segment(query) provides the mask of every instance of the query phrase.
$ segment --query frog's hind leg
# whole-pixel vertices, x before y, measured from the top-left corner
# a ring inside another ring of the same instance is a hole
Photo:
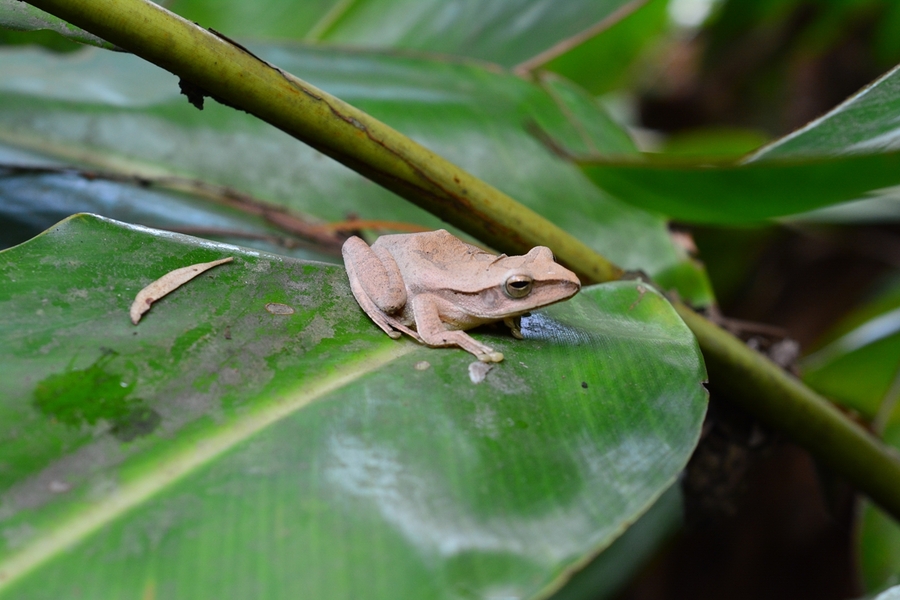
[[[356,283],[380,311],[389,315],[402,310],[407,300],[406,289],[399,268],[390,253],[378,248],[372,248],[361,239],[354,236],[345,241],[342,247],[342,255],[351,281]]]
[[[421,338],[416,332],[405,326],[386,312],[387,309],[402,308],[406,301],[406,293],[395,262],[389,254],[385,257],[377,254],[363,241],[357,237],[352,237],[344,243],[342,252],[352,292],[363,311],[384,331],[393,339],[398,339],[403,332],[421,342]],[[360,278],[358,268],[365,273],[365,278]]]

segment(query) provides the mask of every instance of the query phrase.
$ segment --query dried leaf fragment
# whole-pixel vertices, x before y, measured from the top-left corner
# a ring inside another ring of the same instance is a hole
[[[153,303],[192,279],[198,275],[221,264],[232,262],[233,256],[206,263],[199,263],[171,271],[153,282],[141,290],[137,295],[130,309],[130,316],[133,323],[137,325],[142,315],[148,311]]]

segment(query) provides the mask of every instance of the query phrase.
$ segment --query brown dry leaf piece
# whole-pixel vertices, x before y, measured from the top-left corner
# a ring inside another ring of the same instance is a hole
[[[205,271],[224,263],[232,262],[233,256],[206,263],[200,263],[177,269],[170,272],[143,288],[137,295],[130,309],[130,316],[133,323],[137,325],[142,315],[148,311],[153,303]]]

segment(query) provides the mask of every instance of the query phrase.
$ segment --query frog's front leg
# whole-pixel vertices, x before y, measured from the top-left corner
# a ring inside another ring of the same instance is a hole
[[[503,360],[503,354],[477,341],[461,330],[447,330],[444,323],[440,318],[440,313],[438,307],[440,300],[428,294],[420,294],[413,297],[412,304],[417,330],[423,342],[428,345],[438,347],[457,346],[473,354],[482,362],[499,362]]]
[[[503,319],[504,324],[510,329],[512,336],[518,339],[525,339],[521,331],[521,316],[514,317],[507,317]]]
[[[415,332],[401,324],[393,315],[403,309],[407,301],[407,294],[400,270],[390,253],[381,249],[371,247],[361,239],[354,236],[345,241],[342,247],[342,253],[352,292],[360,306],[373,321],[392,338],[398,339],[402,331],[421,342],[420,338]]]

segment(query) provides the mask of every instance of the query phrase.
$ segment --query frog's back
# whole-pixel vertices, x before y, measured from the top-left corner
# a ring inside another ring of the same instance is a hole
[[[458,262],[469,256],[482,255],[487,254],[482,249],[462,241],[444,229],[434,231],[410,234],[399,234],[380,236],[373,245],[388,250],[399,262],[405,255],[414,256],[419,260],[423,259],[441,266],[449,261]]]

